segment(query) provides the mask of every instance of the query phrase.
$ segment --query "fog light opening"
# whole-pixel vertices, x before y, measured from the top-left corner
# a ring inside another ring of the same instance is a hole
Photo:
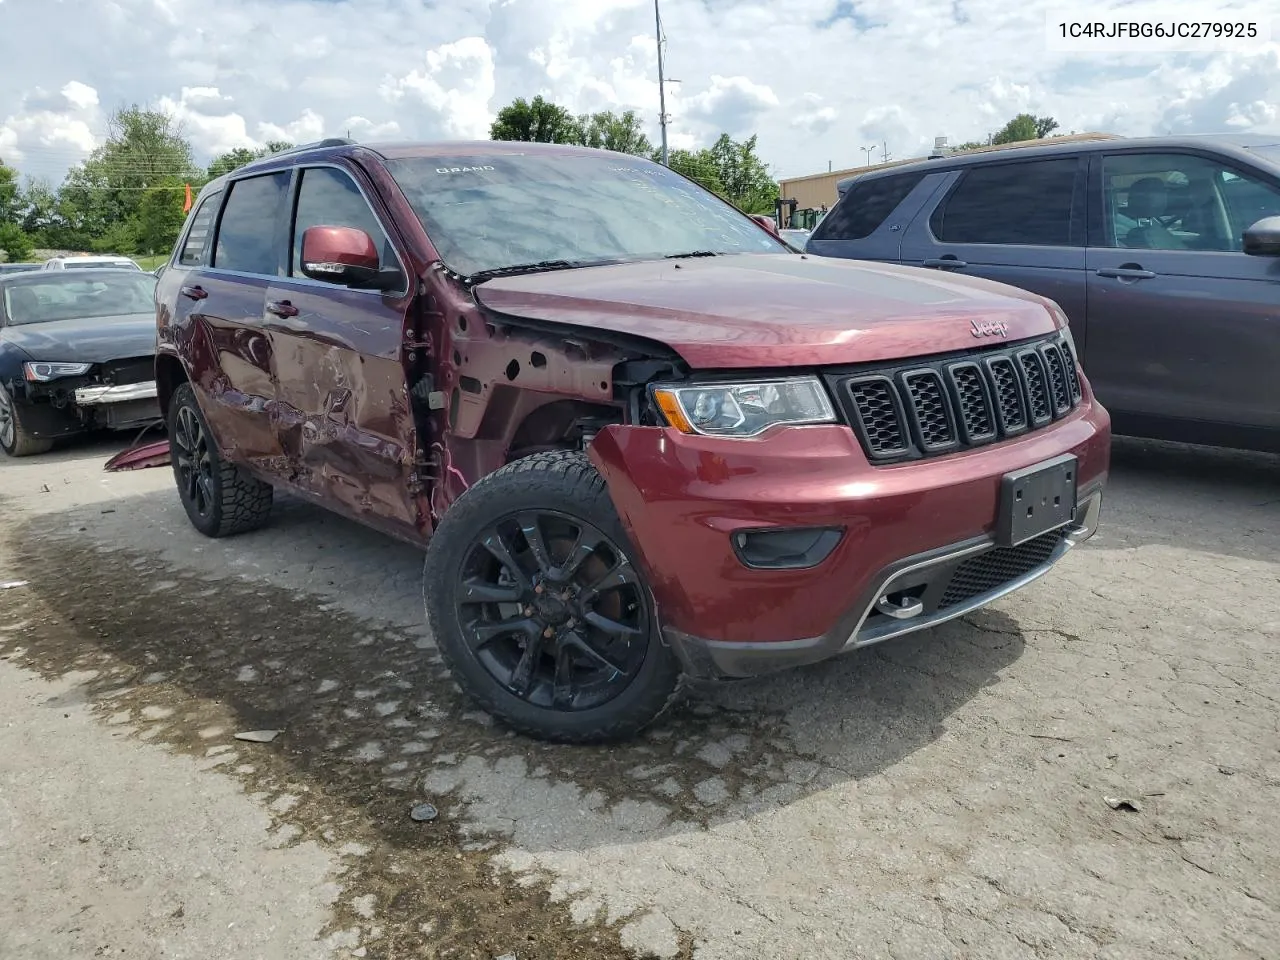
[[[824,561],[834,549],[843,535],[843,528],[770,528],[762,530],[744,530],[736,532],[730,537],[735,553],[744,566],[759,569],[803,569],[816,566]]]

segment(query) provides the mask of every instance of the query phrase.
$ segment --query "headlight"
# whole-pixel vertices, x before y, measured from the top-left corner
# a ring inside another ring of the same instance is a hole
[[[64,377],[80,376],[88,373],[93,364],[85,363],[53,362],[26,362],[24,366],[25,378],[30,381],[36,381],[45,382]]]
[[[824,387],[816,377],[742,383],[721,383],[690,386],[656,386],[653,391],[655,401],[670,425],[684,433],[713,436],[752,437],[775,425],[830,423],[836,419]]]

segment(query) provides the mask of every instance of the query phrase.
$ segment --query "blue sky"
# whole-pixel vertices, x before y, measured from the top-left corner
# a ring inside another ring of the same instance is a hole
[[[483,137],[494,112],[515,96],[542,93],[577,111],[635,108],[657,138],[656,62],[652,0],[217,0],[0,0],[0,157],[25,173],[57,179],[101,141],[111,109],[134,101],[168,110],[181,120],[202,159],[227,149],[283,138],[299,141],[346,133],[365,139]],[[965,0],[663,0],[668,75],[682,81],[668,86],[672,146],[707,145],[723,130],[737,137],[759,133],[761,153],[779,175],[802,175],[861,163],[863,146],[886,143],[893,157],[920,155],[942,134],[954,143],[982,138],[1020,110],[1056,117],[1063,131],[1101,130],[1125,134],[1232,131],[1280,132],[1280,43],[1207,53],[1057,51],[1046,41],[1047,4]],[[1168,0],[1154,10],[1165,20],[1203,19],[1204,2]],[[1079,8],[1081,19],[1106,19],[1133,4],[1103,3]],[[1217,18],[1259,10],[1256,3],[1215,2]]]

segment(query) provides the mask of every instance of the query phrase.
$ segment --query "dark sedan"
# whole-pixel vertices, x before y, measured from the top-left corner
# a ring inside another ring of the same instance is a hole
[[[0,275],[0,447],[10,456],[27,456],[47,451],[56,439],[100,428],[117,429],[139,428],[159,419],[154,372],[155,338],[154,291],[157,278],[137,270],[94,269]]]

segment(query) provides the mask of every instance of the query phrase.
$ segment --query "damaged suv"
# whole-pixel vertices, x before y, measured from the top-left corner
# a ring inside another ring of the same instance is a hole
[[[631,736],[674,700],[683,678],[736,679],[829,657],[957,617],[1035,579],[1096,528],[1109,459],[1110,422],[1080,371],[1064,314],[1048,299],[985,281],[797,254],[732,206],[667,168],[630,155],[529,143],[361,145],[336,139],[257,161],[205,186],[159,282],[157,381],[179,496],[194,526],[211,537],[247,531],[266,522],[277,487],[426,547],[426,609],[438,646],[465,692],[518,730],[547,739],[582,742]]]

